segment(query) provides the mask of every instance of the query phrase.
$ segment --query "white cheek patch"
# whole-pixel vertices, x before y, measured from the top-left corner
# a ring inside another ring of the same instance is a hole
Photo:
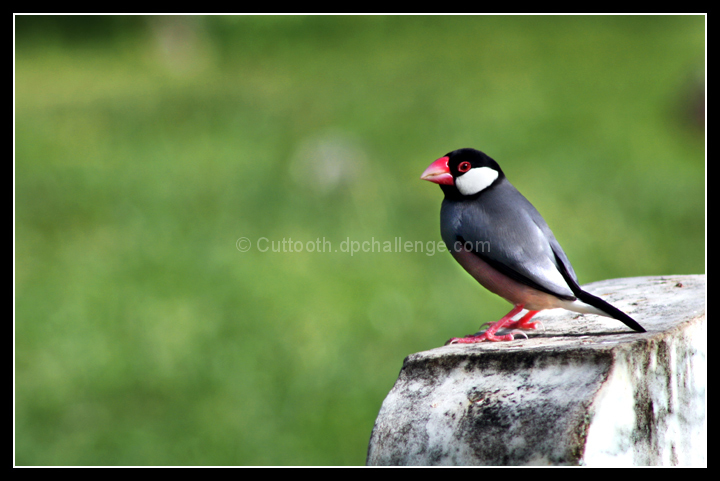
[[[488,167],[480,167],[472,169],[455,179],[456,188],[464,195],[474,195],[491,185],[497,178],[499,174],[498,171]]]

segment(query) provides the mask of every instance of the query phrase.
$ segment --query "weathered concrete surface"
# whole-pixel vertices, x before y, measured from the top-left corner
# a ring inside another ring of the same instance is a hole
[[[546,327],[514,341],[447,346],[407,356],[396,384],[385,399],[372,432],[367,459],[368,465],[577,465],[600,466],[647,465],[707,465],[706,391],[707,375],[706,281],[705,275],[615,279],[584,286],[629,314],[649,331],[635,334],[617,320],[591,315],[580,315],[562,310],[544,311],[536,316]]]

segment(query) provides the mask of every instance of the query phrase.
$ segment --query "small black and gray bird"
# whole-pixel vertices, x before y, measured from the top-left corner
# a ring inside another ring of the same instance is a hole
[[[531,203],[508,181],[497,162],[484,153],[474,149],[466,148],[453,151],[435,161],[423,172],[421,179],[439,184],[445,195],[441,209],[441,235],[446,246],[458,263],[484,287],[507,300],[515,306],[506,316],[495,322],[484,332],[463,338],[453,338],[447,343],[468,343],[513,340],[513,334],[495,335],[500,328],[523,329],[535,329],[538,323],[530,320],[539,310],[561,308],[576,312],[596,314],[617,319],[635,331],[645,332],[644,328],[628,315],[601,299],[583,290],[567,257],[546,222]],[[515,322],[513,318],[523,310],[529,311]]]

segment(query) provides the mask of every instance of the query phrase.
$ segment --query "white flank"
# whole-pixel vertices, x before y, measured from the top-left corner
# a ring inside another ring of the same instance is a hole
[[[592,306],[581,301],[577,299],[573,301],[562,301],[562,308],[575,312],[581,313],[594,314],[612,318],[613,317],[599,309]]]

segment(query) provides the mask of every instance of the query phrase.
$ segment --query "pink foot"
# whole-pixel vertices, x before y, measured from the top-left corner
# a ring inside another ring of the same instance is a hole
[[[513,321],[509,323],[504,326],[505,328],[518,329],[537,329],[538,326],[543,324],[539,321],[530,322],[530,319],[540,311],[528,311],[522,318],[517,321]]]
[[[514,339],[514,336],[511,334],[497,336],[490,334],[486,331],[487,332],[477,335],[468,336],[463,338],[452,338],[445,343],[445,345],[456,344],[466,344],[477,343],[482,342],[486,340],[497,342],[498,341],[510,341]]]
[[[467,344],[483,342],[487,340],[495,342],[502,341],[510,341],[514,339],[513,333],[502,335],[494,335],[498,330],[505,327],[526,329],[535,328],[536,322],[528,323],[529,319],[539,311],[530,311],[518,321],[512,321],[513,317],[523,310],[523,305],[517,305],[507,314],[497,322],[489,323],[488,329],[484,332],[462,338],[453,338],[447,341],[444,345],[453,344]],[[517,330],[515,333],[525,334]]]
[[[528,311],[522,318],[516,321],[510,321],[501,327],[508,329],[537,329],[538,326],[542,326],[542,322],[538,321],[529,322],[531,318],[540,311]],[[486,325],[490,327],[494,326],[498,322],[488,322],[482,325],[481,324],[481,328]],[[477,336],[478,334],[474,335]]]

